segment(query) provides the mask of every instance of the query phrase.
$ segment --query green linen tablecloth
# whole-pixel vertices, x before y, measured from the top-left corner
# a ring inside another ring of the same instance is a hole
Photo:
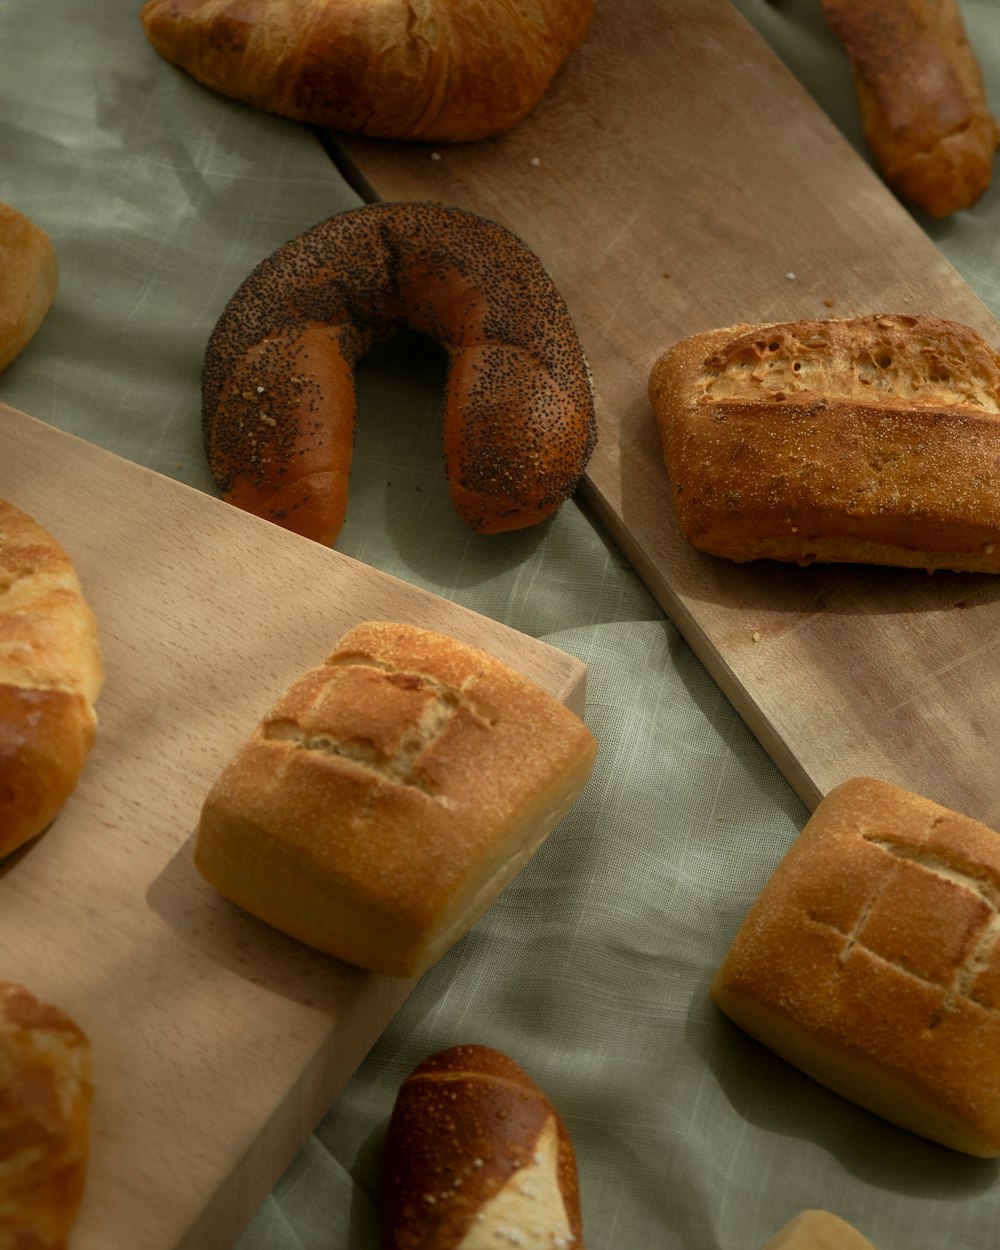
[[[486,541],[456,527],[443,487],[438,424],[440,376],[417,343],[372,358],[361,371],[364,426],[359,435],[350,514],[338,546],[344,553],[559,646],[589,665],[588,719],[602,746],[595,774],[579,805],[473,931],[424,977],[245,1231],[238,1250],[370,1250],[379,1244],[378,1149],[398,1085],[419,1059],[454,1042],[481,1041],[510,1053],[544,1086],[569,1123],[579,1164],[589,1250],[754,1250],[800,1208],[824,1207],[851,1221],[881,1250],[986,1250],[1000,1225],[1000,1181],[995,1164],[960,1157],[895,1129],[826,1092],[743,1037],[710,1005],[708,983],[747,907],[807,818],[802,805],[628,565],[578,502],[563,508],[540,542],[520,534]],[[203,490],[212,491],[199,436],[199,370],[207,335],[226,301],[255,263],[295,233],[358,201],[309,128],[257,113],[206,91],[158,58],[140,31],[137,0],[0,0],[0,195],[50,232],[62,263],[59,299],[33,343],[0,378],[0,401]],[[822,22],[818,0],[739,0],[738,6],[864,154],[845,61]],[[1000,315],[1000,184],[972,210],[940,223],[920,222],[979,295]],[[1000,9],[996,0],[966,0],[962,7],[995,105],[1000,107]]]

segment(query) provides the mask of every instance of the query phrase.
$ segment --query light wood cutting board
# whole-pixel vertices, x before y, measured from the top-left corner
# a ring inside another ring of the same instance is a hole
[[[344,630],[363,618],[410,621],[477,644],[520,670],[583,714],[585,667],[568,655],[0,405],[0,495],[30,513],[64,543],[100,624],[108,678],[100,699],[98,739],[77,790],[48,832],[0,865],[0,978],[17,980],[69,1011],[91,1037],[95,1072],[90,1175],[73,1240],[74,1250],[221,1250],[232,1243],[408,993],[413,983],[365,974],[305,948],[241,913],[204,884],[192,866],[191,841],[202,799],[215,777],[275,698],[303,671],[321,661]]]
[[[340,142],[346,169],[362,193],[386,199],[435,199],[479,212],[512,228],[540,255],[568,301],[595,375],[600,441],[580,491],[808,806],[847,775],[874,773],[1000,827],[1000,775],[992,764],[1000,729],[1000,680],[992,679],[1000,635],[1000,580],[855,567],[739,566],[697,553],[681,537],[668,499],[666,475],[645,389],[650,366],[670,343],[698,330],[741,322],[852,315],[875,311],[925,311],[967,322],[1000,346],[1000,325],[729,0],[633,0],[628,4],[599,3],[590,33],[531,118],[510,134],[483,143],[440,149],[351,139]]]

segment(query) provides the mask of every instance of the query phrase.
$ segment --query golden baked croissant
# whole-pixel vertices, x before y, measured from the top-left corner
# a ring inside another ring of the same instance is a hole
[[[591,18],[593,0],[380,0],[148,0],[139,13],[146,35],[157,51],[203,84],[261,110],[332,129],[384,138],[468,141],[509,129],[532,111],[558,69],[583,38]]]

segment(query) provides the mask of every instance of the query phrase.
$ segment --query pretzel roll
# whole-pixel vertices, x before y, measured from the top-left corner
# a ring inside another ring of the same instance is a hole
[[[346,0],[149,0],[139,12],[144,30],[155,50],[204,85],[259,109],[331,129],[383,138],[468,141],[506,130],[524,118],[536,105],[566,58],[581,42],[591,20],[593,0]]]
[[[0,858],[40,833],[51,823],[74,789],[94,740],[96,723],[94,704],[104,680],[95,618],[84,598],[76,572],[63,548],[39,523],[9,503],[0,499]]]
[[[7,1250],[64,1250],[83,1195],[89,1150],[89,1116],[92,1093],[89,1038],[61,1008],[40,1001],[21,984],[0,980],[0,1246]]]
[[[453,504],[463,521],[476,532],[493,533],[531,526],[551,515],[576,487],[596,440],[593,394],[587,363],[565,303],[536,256],[510,231],[473,213],[432,203],[371,204],[336,215],[288,242],[257,266],[229,302],[210,337],[203,368],[203,429],[211,471],[227,501],[322,543],[335,543],[345,515],[356,415],[355,366],[373,344],[405,326],[440,343],[448,360],[443,449]]]
[[[574,1152],[565,1124],[541,1088],[510,1057],[483,1045],[461,1045],[439,1052],[418,1065],[400,1087],[390,1120],[382,1161],[384,1250],[486,1250],[491,1246],[513,1245],[532,1250],[584,1250],[578,1179]]]

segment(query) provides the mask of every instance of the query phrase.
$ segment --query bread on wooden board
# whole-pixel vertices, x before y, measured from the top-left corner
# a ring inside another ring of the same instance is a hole
[[[260,109],[335,130],[386,138],[461,141],[478,139],[512,127],[535,107],[559,68],[584,37],[592,15],[592,0],[524,0],[517,4],[485,3],[481,0],[430,0],[418,6],[399,0],[246,0],[236,7],[228,0],[150,0],[139,10],[143,28],[154,49],[206,86]]]
[[[89,1150],[89,1115],[92,1095],[89,1040],[79,1026],[61,1009],[38,1000],[27,988],[14,982],[0,981],[0,1247],[10,1250],[64,1250],[83,1195]]]
[[[94,741],[96,726],[95,704],[103,682],[104,670],[95,617],[86,600],[74,567],[63,547],[41,524],[9,502],[0,500],[0,858],[39,834],[50,824],[75,788]]]
[[[214,784],[204,803],[196,838],[195,863],[206,879],[233,902],[300,941],[365,969],[408,978],[420,974],[474,923],[572,806],[591,772],[597,743],[581,719],[538,685],[480,650],[435,632],[402,623],[367,621],[348,631],[324,663],[306,673],[278,700]]]
[[[0,202],[0,371],[4,370],[23,350],[38,330],[54,301],[58,283],[58,260],[50,236],[39,226],[8,204]]]
[[[885,181],[901,199],[937,218],[973,206],[990,184],[1000,130],[990,110],[977,57],[970,44],[957,0],[822,0],[828,24],[845,49],[851,62],[862,128]]]
[[[717,1006],[748,1033],[824,1085],[895,1124],[958,1151],[988,1158],[1000,1154],[1000,833],[921,796],[879,780],[861,777],[843,782],[827,794],[752,905],[711,985]]]
[[[964,325],[927,315],[878,314],[855,318],[740,325],[693,334],[664,351],[651,368],[649,388],[682,532],[696,548],[738,561],[766,558],[793,562],[834,561],[1000,573],[1000,356],[979,334]]]
[[[824,1210],[811,1209],[802,1211],[794,1217],[763,1245],[759,1250],[875,1250],[871,1243],[860,1233],[843,1219]]]
[[[413,1070],[398,1091],[387,1132],[382,1163],[383,1250],[489,1250],[501,1246],[516,1246],[524,1250],[584,1250],[577,1166],[573,1146],[562,1118],[538,1084],[509,1056],[483,1045],[459,1045],[431,1056]]]

